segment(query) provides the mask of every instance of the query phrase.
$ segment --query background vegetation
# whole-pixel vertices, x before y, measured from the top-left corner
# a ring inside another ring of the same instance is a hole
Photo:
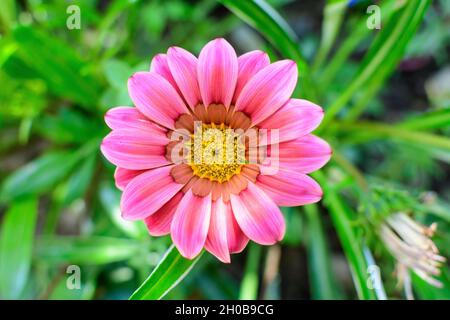
[[[160,298],[180,277],[188,276],[164,298],[234,299],[238,298],[369,299],[381,298],[380,291],[370,289],[368,267],[375,262],[380,268],[384,288],[389,298],[404,298],[394,273],[395,261],[378,236],[379,223],[387,216],[398,211],[406,212],[422,223],[438,222],[438,231],[434,239],[442,254],[448,257],[450,253],[450,45],[450,2],[445,0],[376,0],[381,9],[382,29],[374,30],[367,27],[369,1],[330,0],[326,1],[253,0],[191,1],[95,0],[64,1],[48,0],[1,0],[0,8],[0,299],[127,299],[144,282],[133,298]],[[170,237],[151,238],[142,222],[130,223],[120,219],[119,205],[120,193],[113,184],[113,168],[99,153],[99,143],[108,131],[103,120],[104,111],[117,105],[131,105],[126,86],[127,79],[135,70],[148,70],[151,57],[173,45],[181,46],[197,54],[206,42],[218,36],[227,38],[240,53],[255,49],[268,51],[273,59],[290,58],[297,61],[301,75],[296,96],[310,99],[326,108],[326,118],[317,133],[332,144],[334,152],[331,162],[316,175],[326,193],[320,205],[283,209],[289,230],[281,244],[268,248],[251,244],[243,253],[232,257],[232,265],[223,264],[205,252],[194,267],[170,248]],[[439,278],[444,285],[442,289],[435,288],[414,276],[413,287],[416,297],[423,299],[450,298],[450,272],[447,264]],[[68,265],[80,265],[82,286],[80,290],[69,290],[66,285]],[[81,8],[81,30],[68,30],[66,9],[72,3]],[[147,278],[162,259],[161,265]]]

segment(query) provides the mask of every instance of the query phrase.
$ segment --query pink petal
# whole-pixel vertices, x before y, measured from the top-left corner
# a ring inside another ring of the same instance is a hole
[[[297,171],[303,173],[310,173],[321,168],[330,160],[332,153],[331,148],[327,142],[320,138],[310,134],[309,134],[294,140],[284,142],[279,145],[279,159],[280,167],[293,171]]]
[[[298,73],[296,63],[291,60],[281,60],[266,67],[261,70],[249,80],[242,90],[237,99],[236,106],[236,111],[242,111],[251,116],[252,124],[257,124],[267,118],[285,104],[291,96],[296,86]]]
[[[240,227],[236,219],[231,207],[231,202],[227,202],[227,207],[230,208],[226,211],[227,219],[227,240],[230,253],[238,253],[242,251],[246,246],[249,240],[247,236],[243,232]]]
[[[114,177],[116,185],[119,190],[123,191],[130,181],[137,176],[146,171],[147,170],[131,170],[119,167],[117,167],[114,174]]]
[[[236,87],[234,94],[233,102],[236,102],[237,98],[244,87],[251,78],[259,71],[270,64],[270,59],[266,53],[258,50],[254,50],[238,57],[238,75]]]
[[[145,222],[147,226],[149,233],[153,236],[160,236],[165,235],[170,233],[170,229],[174,214],[183,196],[183,192],[179,192],[165,204],[157,211],[153,214],[145,218]]]
[[[150,67],[150,72],[156,73],[164,77],[177,91],[177,92],[181,93],[171,72],[168,64],[167,55],[165,54],[158,54],[152,59]]]
[[[245,235],[252,240],[260,244],[266,245],[270,245],[275,243],[283,238],[285,231],[285,222],[280,210],[268,195],[253,183],[249,182],[247,189],[243,191],[238,195],[231,194],[230,198],[235,218]]]
[[[262,174],[258,176],[256,184],[279,206],[298,206],[318,202],[321,198],[323,193],[317,182],[308,176],[298,172],[281,169],[274,175],[264,175]]]
[[[170,174],[170,171],[174,166],[167,166],[148,171],[138,176],[127,185],[122,195],[121,202],[121,206],[122,216],[128,220],[134,220],[143,219],[153,214],[172,198],[184,185],[175,182]]]
[[[211,218],[207,239],[205,244],[205,248],[223,262],[228,263],[230,262],[230,253],[237,253],[242,251],[250,240],[244,235],[237,222],[233,214],[230,202],[223,202],[222,198],[220,198],[212,203]]]
[[[139,130],[140,129],[126,130],[115,130],[111,132],[104,138],[100,147],[103,154],[110,162],[119,167],[127,169],[137,170],[148,169],[162,166],[169,163],[165,156],[166,149],[169,139],[163,134],[157,131]]]
[[[222,104],[229,108],[233,96],[236,85],[238,72],[238,65],[236,53],[233,48],[225,39],[220,38],[211,41],[201,50],[198,63],[198,80],[203,103],[206,106],[212,103]]]
[[[290,99],[287,103],[272,115],[258,125],[259,128],[268,129],[268,130],[277,129],[279,130],[279,142],[287,141],[295,139],[309,133],[318,127],[323,118],[323,112],[322,108],[306,100],[298,99]]]
[[[114,130],[123,129],[139,129],[155,131],[155,130],[165,134],[167,133],[167,129],[157,125],[151,121],[141,113],[134,107],[116,107],[107,111],[105,115],[105,121],[110,128]]]
[[[128,90],[131,98],[136,106],[145,116],[159,124],[171,129],[174,129],[174,122],[181,114],[188,113],[188,110],[182,99],[171,84],[163,77],[157,73],[147,72],[136,72],[128,81]]]
[[[186,101],[192,108],[202,101],[197,80],[197,58],[189,52],[179,47],[172,47],[169,48],[167,57],[169,66],[172,74]]]
[[[171,224],[171,234],[173,242],[183,256],[188,259],[193,259],[202,249],[205,243],[210,222],[211,210],[211,194],[204,197],[194,195],[190,189],[184,196],[180,202]]]
[[[207,250],[214,255],[221,261],[225,263],[230,263],[230,256],[227,238],[227,214],[226,212],[228,209],[226,205],[221,198],[212,202],[211,213],[211,217],[207,239],[205,245],[206,250]]]

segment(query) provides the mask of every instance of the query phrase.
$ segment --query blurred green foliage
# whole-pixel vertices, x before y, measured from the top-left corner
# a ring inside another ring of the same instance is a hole
[[[373,257],[381,269],[384,286],[389,298],[403,298],[393,273],[395,260],[384,247],[377,233],[378,224],[389,214],[401,210],[423,223],[438,222],[439,226],[435,240],[443,255],[449,256],[450,230],[450,86],[450,7],[448,1],[411,0],[407,1],[385,0],[376,2],[381,7],[382,29],[373,31],[367,27],[369,1],[329,0],[323,7],[315,1],[193,0],[87,0],[71,1],[81,9],[81,30],[66,28],[68,2],[52,0],[1,0],[0,8],[0,299],[127,299],[142,285],[132,298],[197,298],[220,299],[254,298],[373,299],[382,297],[367,286],[369,257]],[[317,132],[333,145],[334,155],[331,163],[314,176],[324,188],[324,200],[320,204],[301,208],[282,208],[288,225],[286,236],[279,246],[268,248],[251,245],[241,254],[233,256],[231,265],[224,265],[206,253],[194,264],[181,258],[168,237],[154,238],[149,236],[142,222],[131,223],[121,219],[119,206],[120,194],[113,182],[113,167],[99,154],[99,143],[108,131],[103,120],[104,112],[114,106],[131,105],[126,84],[128,77],[138,70],[148,70],[151,57],[173,45],[181,46],[197,54],[203,45],[214,37],[228,37],[239,53],[255,49],[267,50],[273,60],[280,58],[294,59],[298,63],[300,79],[296,94],[322,105],[326,111],[325,121]],[[414,275],[413,287],[417,297],[423,299],[450,299],[449,267],[445,265],[440,279],[445,287],[438,290]],[[70,265],[81,266],[81,289],[68,290],[66,268]],[[170,292],[174,285],[186,275],[185,279]]]

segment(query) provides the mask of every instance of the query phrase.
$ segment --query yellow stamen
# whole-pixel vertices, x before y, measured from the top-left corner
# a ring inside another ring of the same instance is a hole
[[[245,162],[245,146],[241,138],[237,135],[223,123],[219,125],[212,123],[213,124],[199,126],[191,137],[190,141],[186,143],[186,147],[189,151],[187,158],[189,164],[193,170],[194,174],[202,178],[206,178],[212,181],[216,181],[221,183],[227,181],[233,176],[240,173],[242,167]]]

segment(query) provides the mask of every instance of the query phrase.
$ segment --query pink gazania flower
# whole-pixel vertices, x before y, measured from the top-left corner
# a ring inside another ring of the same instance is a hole
[[[241,253],[250,239],[262,245],[271,245],[282,239],[285,232],[285,222],[279,206],[298,206],[318,202],[322,196],[322,189],[308,174],[320,168],[330,159],[331,150],[327,142],[309,133],[318,126],[323,117],[322,108],[308,101],[290,98],[296,86],[298,76],[296,63],[288,59],[272,63],[265,52],[251,51],[238,57],[230,44],[225,39],[215,39],[204,46],[198,58],[182,48],[171,46],[166,54],[159,54],[153,58],[149,72],[137,72],[128,80],[128,90],[135,107],[116,107],[107,112],[105,120],[112,131],[102,142],[101,149],[105,157],[116,166],[115,179],[117,187],[122,190],[121,207],[123,218],[130,220],[144,220],[151,236],[171,235],[173,242],[183,256],[191,260],[204,248],[223,262],[230,262],[230,253]],[[276,146],[280,157],[276,173],[264,174],[263,164],[243,163],[179,163],[173,159],[174,147],[181,142],[172,140],[173,133],[180,129],[192,135],[194,131],[194,121],[201,121],[204,129],[279,130]]]

